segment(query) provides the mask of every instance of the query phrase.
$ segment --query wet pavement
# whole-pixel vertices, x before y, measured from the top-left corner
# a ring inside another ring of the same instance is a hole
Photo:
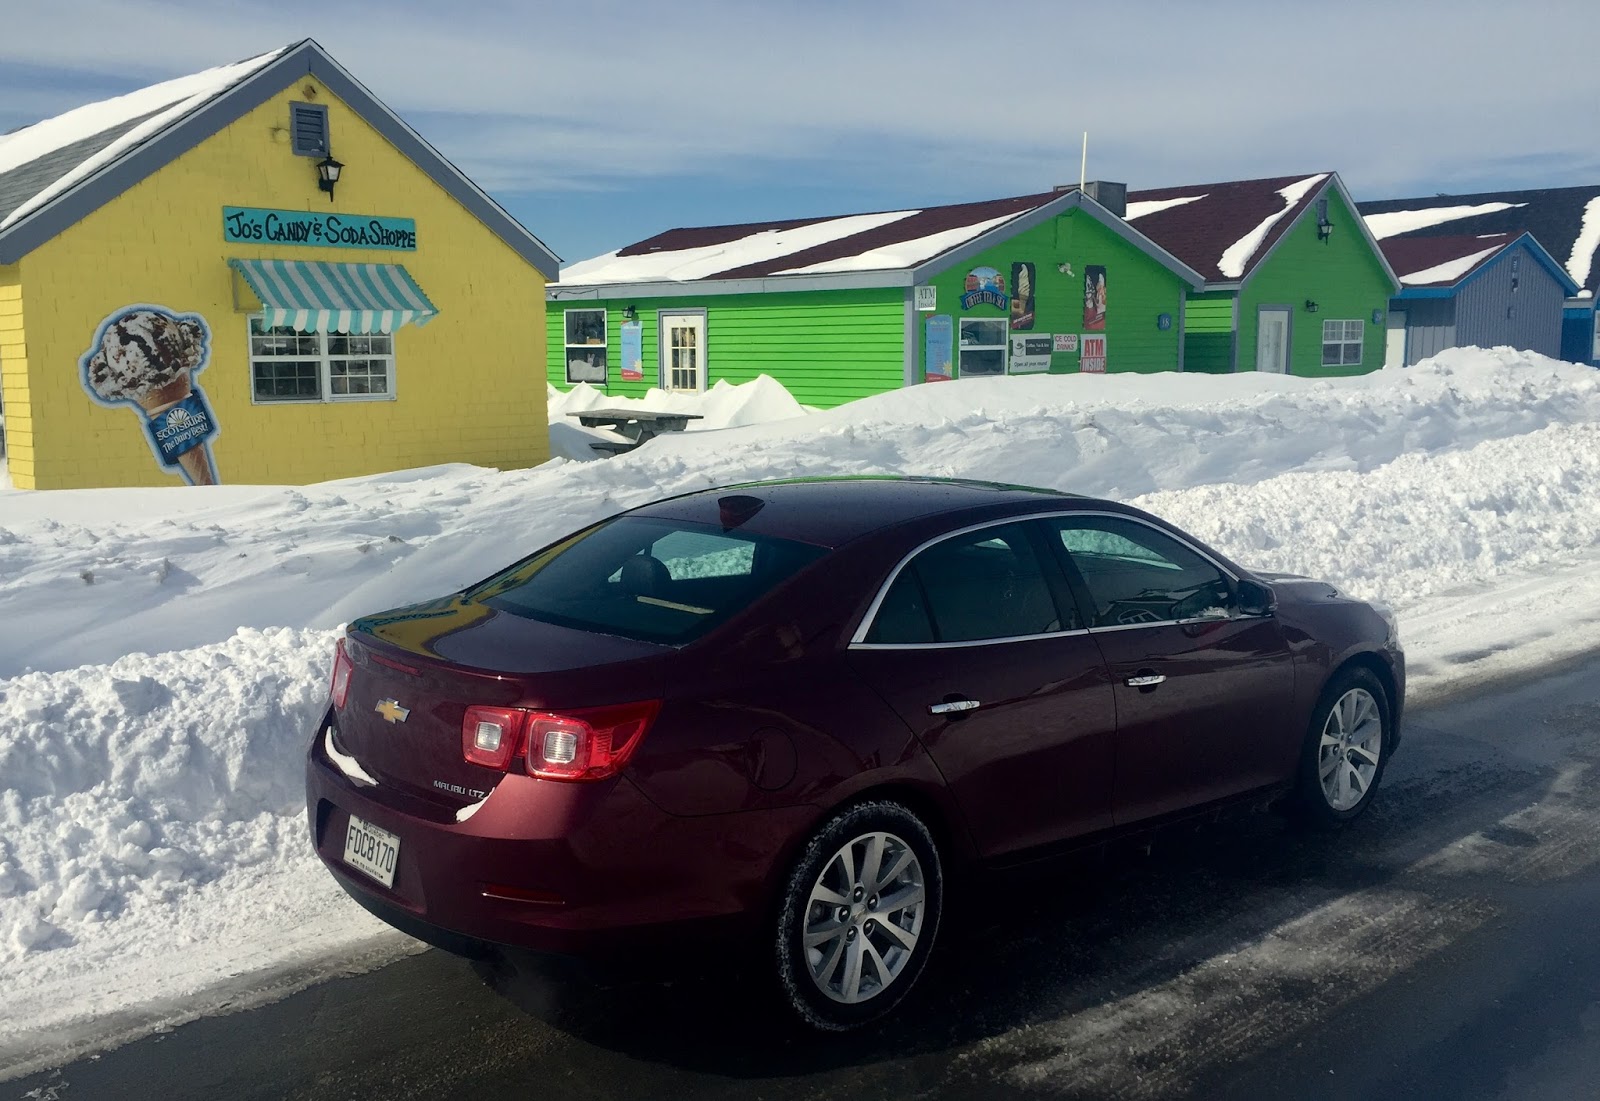
[[[1371,812],[1352,828],[1333,834],[1299,834],[1271,814],[1238,815],[1157,835],[1148,850],[1124,843],[1101,860],[971,885],[912,1000],[893,1022],[863,1034],[821,1039],[790,1029],[734,976],[600,990],[507,965],[475,965],[431,950],[361,977],[331,981],[264,1008],[204,1020],[50,1072],[0,1084],[0,1098],[80,1099],[291,1098],[994,1098],[1579,1098],[1600,1094],[1600,658],[1589,658],[1545,679],[1411,710],[1405,740]]]

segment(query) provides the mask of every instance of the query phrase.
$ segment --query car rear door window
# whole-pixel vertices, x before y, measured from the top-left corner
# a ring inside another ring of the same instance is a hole
[[[1065,624],[1045,575],[1045,569],[1024,526],[1014,523],[957,536],[925,549],[903,567],[885,596],[864,641],[870,644],[899,645],[990,640],[1038,635],[1076,628],[1075,611],[1069,610]]]
[[[720,530],[716,527],[644,517],[624,516],[587,530],[477,585],[466,594],[509,613],[556,624],[650,641],[677,643],[689,642],[753,603],[826,553],[826,549],[801,542]]]
[[[1149,525],[1120,517],[1090,516],[1046,520],[1055,531],[1061,549],[1083,582],[1092,603],[1092,627],[1116,627],[1207,618],[1224,618],[1232,614],[1234,603],[1232,586],[1220,569],[1202,555]]]

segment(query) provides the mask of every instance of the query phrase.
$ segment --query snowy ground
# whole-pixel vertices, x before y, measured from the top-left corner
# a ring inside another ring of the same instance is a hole
[[[920,473],[1023,482],[1126,499],[1167,517],[1249,565],[1315,574],[1398,608],[1419,696],[1600,645],[1600,372],[1510,352],[1454,351],[1418,368],[1329,382],[1259,375],[1037,377],[923,386],[809,416],[769,380],[708,394],[698,428],[603,462],[563,461],[516,473],[450,466],[300,488],[234,487],[35,493],[0,490],[0,870],[0,1077],[68,1051],[301,986],[323,972],[375,963],[407,945],[345,899],[309,853],[302,822],[300,753],[322,700],[333,629],[353,615],[453,590],[587,521],[666,494],[749,479],[831,473]],[[590,391],[562,397],[552,430],[558,451],[588,457],[587,439],[560,412],[618,402]]]

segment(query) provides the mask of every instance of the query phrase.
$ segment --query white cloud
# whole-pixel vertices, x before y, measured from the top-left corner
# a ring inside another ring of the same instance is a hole
[[[312,34],[358,77],[489,188],[507,192],[634,185],[652,177],[745,172],[872,173],[916,202],[932,188],[996,195],[1044,188],[1077,176],[1079,132],[1091,132],[1091,172],[1140,187],[1338,168],[1360,196],[1382,196],[1419,179],[1443,180],[1496,156],[1543,153],[1558,163],[1579,146],[1562,103],[1593,105],[1598,86],[1584,37],[1551,30],[1587,9],[1581,3],[1529,0],[1514,21],[1489,0],[1458,0],[1444,20],[1435,4],[1351,0],[1335,9],[1265,0],[1233,0],[1202,7],[1160,0],[1082,6],[1036,0],[986,6],[943,0],[745,2],[699,0],[442,6],[281,0],[264,21],[259,3],[185,3],[174,0],[61,0],[8,14],[0,61],[151,81],[241,57],[300,34]],[[137,34],[84,34],[84,28],[114,25]],[[84,99],[62,86],[57,110]],[[25,107],[37,111],[46,97],[34,86]]]

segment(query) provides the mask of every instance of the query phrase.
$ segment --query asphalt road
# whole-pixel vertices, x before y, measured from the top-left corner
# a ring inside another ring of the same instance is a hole
[[[1124,846],[1096,864],[980,885],[947,929],[916,996],[897,1021],[866,1034],[824,1040],[787,1029],[730,978],[604,990],[426,952],[362,977],[328,982],[264,1008],[201,1021],[104,1055],[0,1086],[0,1095],[53,1101],[296,1098],[784,1098],[1580,1098],[1600,1096],[1600,658],[1537,682],[1414,710],[1377,804],[1357,826],[1335,835],[1301,835],[1270,814],[1240,816],[1158,836],[1148,852]]]

